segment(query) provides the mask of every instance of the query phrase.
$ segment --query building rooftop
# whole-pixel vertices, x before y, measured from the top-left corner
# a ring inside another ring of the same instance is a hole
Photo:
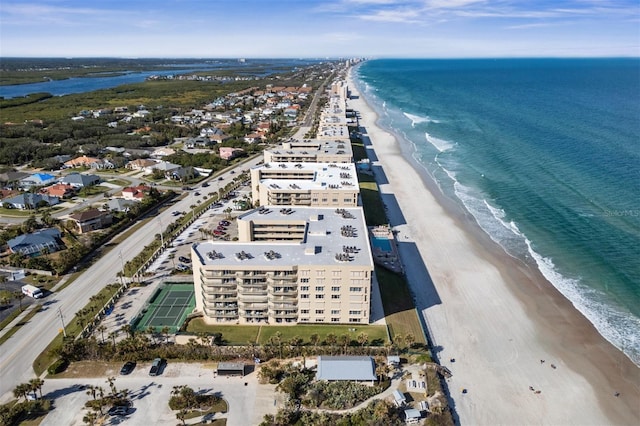
[[[244,264],[250,269],[255,268],[273,266],[345,264],[351,266],[372,266],[373,262],[362,207],[341,208],[265,206],[248,212],[238,217],[238,221],[251,221],[254,227],[263,225],[286,226],[290,224],[304,225],[304,241],[260,241],[238,242],[215,241],[193,244],[193,250],[204,265],[213,265]]]
[[[375,372],[375,363],[372,357],[368,356],[318,356],[318,365],[316,378],[319,380],[346,380],[371,381],[377,379]]]
[[[280,189],[285,190],[309,190],[320,189],[324,190],[337,189],[349,189],[359,191],[356,168],[353,163],[308,163],[269,162],[255,168],[260,170],[260,183],[274,190]]]

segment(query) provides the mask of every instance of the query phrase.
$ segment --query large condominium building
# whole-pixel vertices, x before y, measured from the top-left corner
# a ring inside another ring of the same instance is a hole
[[[301,206],[344,207],[358,206],[359,187],[354,163],[266,163],[251,169],[251,185],[253,202],[261,206],[270,205]]]
[[[368,323],[370,314],[371,281],[373,272],[373,262],[362,208],[325,208],[269,206],[253,210],[238,217],[239,242],[209,242],[194,244],[192,248],[193,271],[196,297],[196,309],[202,313],[207,324],[225,323],[281,323],[285,324],[308,323]]]
[[[296,138],[282,143],[281,147],[264,151],[264,159],[265,163],[274,162],[290,162],[294,163],[307,162],[342,163],[349,163],[353,162],[353,156],[351,144],[343,140],[329,140],[309,139],[297,140]]]

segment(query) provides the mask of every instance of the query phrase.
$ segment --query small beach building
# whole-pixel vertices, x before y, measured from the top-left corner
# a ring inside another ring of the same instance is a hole
[[[410,409],[405,409],[404,412],[405,422],[408,424],[415,424],[419,422],[422,417],[421,413],[418,409],[408,408]]]
[[[397,407],[401,407],[405,405],[406,403],[406,399],[403,393],[398,390],[394,390],[393,393],[394,402]]]
[[[246,369],[246,365],[243,363],[224,362],[220,362],[217,367],[216,372],[217,376],[237,376],[244,377]]]
[[[371,356],[318,356],[317,370],[316,379],[327,381],[342,381],[371,382],[372,385],[377,379],[375,372],[375,362]]]

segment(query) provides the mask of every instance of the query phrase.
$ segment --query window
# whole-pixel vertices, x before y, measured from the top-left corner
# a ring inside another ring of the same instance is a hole
[[[315,289],[316,292],[323,292],[324,290],[324,286],[316,286]]]
[[[331,322],[339,322],[339,318],[331,318]]]
[[[316,294],[315,297],[317,299],[324,299],[324,295],[322,294]]]
[[[325,271],[323,270],[317,270],[316,272],[316,276],[319,277],[324,277],[325,275]]]
[[[352,323],[359,323],[360,321],[360,319],[358,318],[349,318],[349,322]]]
[[[301,278],[300,281],[302,283],[309,283],[309,278]]]
[[[362,291],[362,287],[351,287],[349,288],[350,292],[360,292]]]
[[[331,297],[331,299],[340,299],[340,295],[338,294],[332,294]]]
[[[309,322],[309,318],[300,318],[300,322]]]
[[[349,315],[361,315],[362,310],[350,310],[349,313]]]
[[[302,314],[308,314],[309,312],[309,310],[307,309],[301,309],[300,312]]]
[[[324,314],[324,310],[321,310],[317,309],[316,311],[315,309],[315,314],[319,315],[323,315]]]
[[[340,314],[340,310],[331,310],[331,315],[338,315]]]
[[[300,297],[302,299],[308,299],[309,297],[309,295],[307,294],[301,294]]]
[[[332,272],[332,276],[335,277],[340,277],[341,275],[341,271],[339,270],[333,270]]]
[[[300,291],[309,291],[309,286],[301,286],[300,289]]]
[[[316,318],[316,322],[324,322],[324,318]]]
[[[338,198],[334,198],[333,197],[332,202],[337,203],[338,202]]]
[[[340,287],[338,286],[332,286],[331,289],[332,292],[338,292],[340,291]]]
[[[310,270],[300,270],[299,273],[300,276],[310,276]]]

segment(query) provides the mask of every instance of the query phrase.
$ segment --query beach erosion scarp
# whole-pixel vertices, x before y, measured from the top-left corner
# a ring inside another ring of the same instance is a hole
[[[435,183],[421,173],[403,152],[396,136],[377,126],[377,114],[359,92],[351,68],[347,83],[353,95],[346,106],[359,112],[360,128],[391,224],[397,236],[398,247],[417,308],[423,314],[434,356],[454,373],[447,383],[454,411],[460,424],[640,424],[640,369],[598,333],[594,326],[535,269],[509,256],[480,229],[473,219],[440,193]]]

